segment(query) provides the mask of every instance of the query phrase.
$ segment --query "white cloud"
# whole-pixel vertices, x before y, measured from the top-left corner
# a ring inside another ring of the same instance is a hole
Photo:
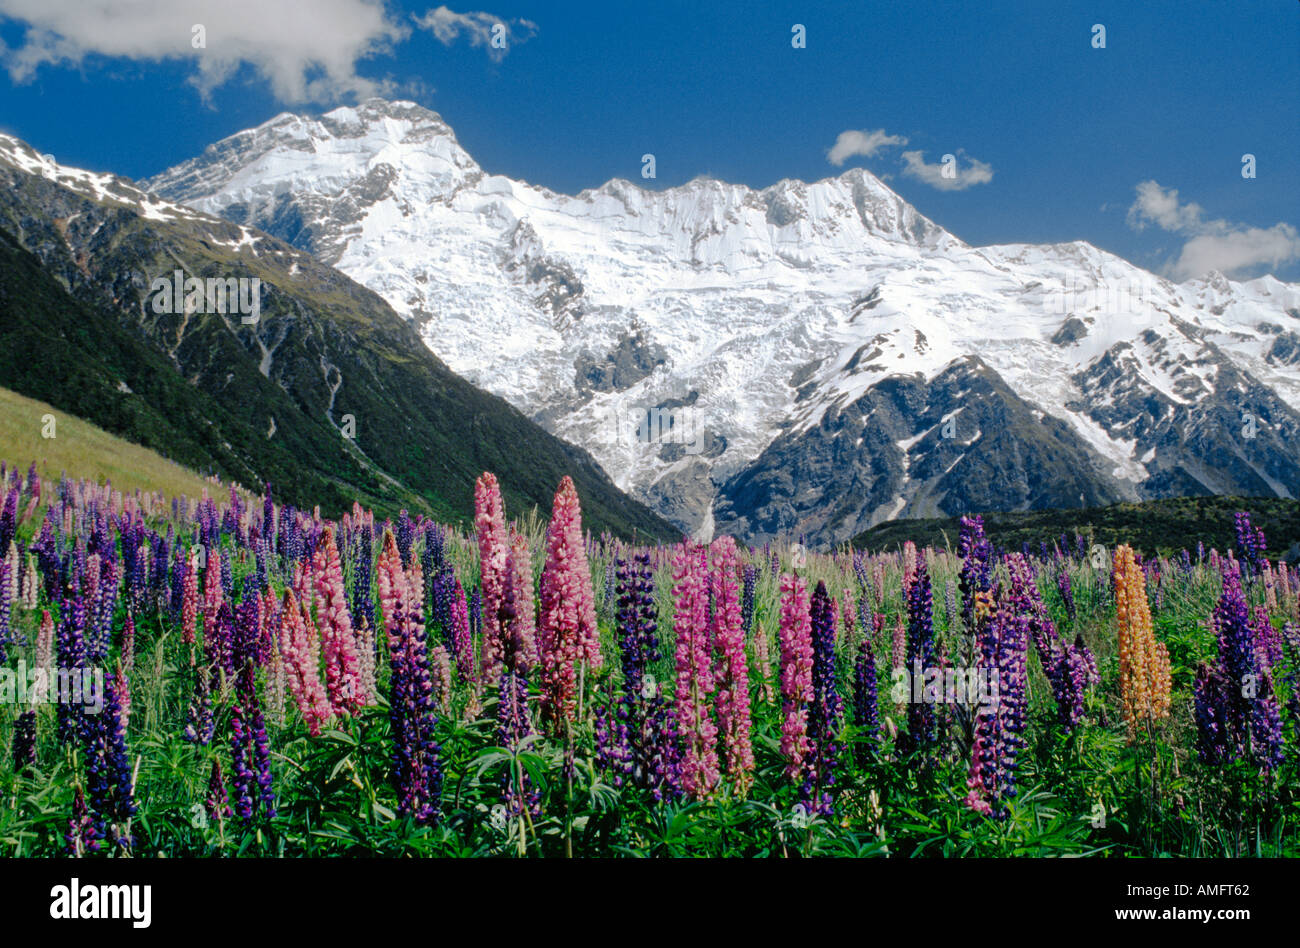
[[[1220,219],[1206,220],[1203,208],[1192,202],[1180,202],[1177,189],[1165,189],[1152,179],[1136,185],[1136,199],[1128,210],[1127,221],[1132,229],[1141,231],[1150,223],[1167,232],[1189,235],[1177,258],[1162,267],[1161,274],[1180,281],[1199,277],[1214,269],[1231,277],[1246,275],[1261,267],[1277,268],[1300,258],[1300,233],[1291,225],[1280,222],[1269,228],[1250,227]]]
[[[193,60],[197,73],[193,81],[205,95],[247,64],[268,82],[276,98],[284,102],[329,101],[344,95],[364,96],[384,92],[388,84],[357,76],[357,61],[384,51],[407,36],[410,30],[389,18],[381,0],[224,0],[220,4],[199,0],[0,0],[0,15],[25,23],[28,28],[19,46],[0,51],[4,67],[15,82],[29,81],[43,64],[81,66],[88,55],[145,60]],[[206,49],[192,47],[192,28],[197,23],[206,29]]]
[[[884,129],[871,131],[865,130],[847,130],[839,134],[835,143],[827,155],[829,162],[836,166],[842,166],[848,158],[856,156],[871,157],[884,147],[908,144],[908,138],[887,134]]]
[[[901,153],[904,164],[903,174],[917,179],[940,190],[951,191],[963,190],[976,185],[987,183],[993,179],[993,170],[991,165],[973,158],[967,158],[968,164],[965,168],[958,167],[955,155],[949,166],[953,169],[951,176],[945,175],[945,162],[925,163],[923,151],[909,151]],[[957,154],[965,157],[965,152],[959,149]]]
[[[1165,189],[1152,179],[1138,184],[1136,188],[1137,198],[1128,210],[1127,221],[1134,230],[1142,230],[1151,222],[1164,230],[1174,232],[1200,227],[1203,219],[1203,209],[1195,203],[1180,203],[1177,189]]]
[[[523,19],[508,20],[490,13],[482,12],[456,13],[444,5],[427,12],[424,17],[415,19],[416,25],[431,32],[444,45],[449,46],[463,34],[468,38],[471,46],[484,46],[493,60],[499,62],[514,44],[523,42],[536,35],[538,29],[536,23]],[[504,49],[492,44],[493,32],[498,26],[505,41]]]
[[[1193,237],[1184,245],[1177,260],[1165,267],[1167,276],[1181,281],[1202,276],[1212,270],[1218,270],[1228,276],[1239,276],[1264,266],[1274,269],[1300,258],[1300,235],[1294,227],[1285,223],[1279,223],[1270,228],[1243,228],[1219,234],[1205,234]]]

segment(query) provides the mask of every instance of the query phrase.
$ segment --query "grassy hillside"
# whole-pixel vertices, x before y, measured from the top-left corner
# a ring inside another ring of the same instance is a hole
[[[100,483],[109,482],[122,492],[158,491],[167,496],[184,495],[198,498],[206,487],[213,494],[221,489],[195,472],[162,457],[149,449],[122,439],[47,404],[0,387],[0,458],[25,470],[33,461],[44,483],[53,482],[63,473],[75,479],[83,478]],[[42,436],[47,414],[55,417],[54,438]]]
[[[1064,534],[1072,543],[1077,533],[1109,547],[1125,542],[1142,551],[1169,553],[1185,548],[1195,551],[1198,542],[1223,550],[1234,544],[1234,512],[1249,511],[1253,523],[1265,530],[1270,556],[1279,557],[1300,541],[1300,501],[1271,498],[1240,498],[1212,496],[1168,499],[1076,510],[1050,510],[983,514],[987,533],[994,544],[1017,551],[1025,541],[1036,547],[1040,541],[1052,542]],[[898,520],[880,524],[853,538],[852,547],[873,551],[896,549],[909,539],[919,545],[956,545],[959,529],[959,517]]]

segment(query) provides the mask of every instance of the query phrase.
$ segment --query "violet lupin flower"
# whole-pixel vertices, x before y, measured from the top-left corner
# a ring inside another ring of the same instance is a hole
[[[10,564],[5,561],[0,561],[0,666],[8,661],[7,646],[10,641],[10,614],[11,610],[10,593]]]
[[[923,678],[935,667],[935,647],[931,582],[925,560],[921,558],[918,562],[915,579],[910,588],[908,596],[907,659],[908,671],[914,682],[917,675]],[[898,746],[905,753],[929,750],[939,741],[935,707],[926,700],[916,700],[913,696],[907,704],[907,732],[899,736]]]
[[[808,730],[811,750],[805,780],[805,801],[810,810],[828,816],[833,812],[831,791],[835,784],[835,773],[839,750],[836,739],[841,721],[842,705],[835,676],[835,629],[834,604],[823,582],[818,582],[810,604],[811,638],[813,650],[813,701],[810,709]]]
[[[72,813],[65,836],[65,852],[69,855],[79,857],[88,853],[98,852],[104,834],[89,811],[81,785],[75,788]]]
[[[475,670],[474,638],[471,627],[470,611],[464,588],[459,581],[453,578],[454,588],[454,596],[451,606],[451,652],[455,657],[458,672],[463,682],[472,683],[476,681]]]
[[[635,556],[631,562],[617,559],[615,594],[617,601],[616,619],[624,689],[611,707],[599,709],[598,727],[603,727],[605,739],[603,766],[616,774],[629,778],[634,786],[650,791],[656,802],[681,796],[681,758],[675,716],[649,671],[649,666],[660,659],[652,566],[648,553]]]
[[[207,795],[204,802],[204,809],[209,819],[220,823],[234,815],[229,803],[229,796],[225,776],[219,760],[213,760],[208,783]]]
[[[15,719],[12,752],[13,772],[20,775],[37,764],[36,729],[36,714],[34,709],[20,713]]]
[[[101,838],[110,838],[116,844],[129,849],[134,842],[124,827],[136,813],[131,765],[126,745],[126,735],[122,717],[122,691],[124,686],[114,673],[104,678],[104,702],[99,714],[86,717],[83,733],[89,808],[101,832]]]
[[[1075,622],[1077,617],[1075,601],[1073,595],[1071,580],[1068,570],[1062,567],[1057,576],[1057,585],[1071,623]]]
[[[390,657],[390,720],[394,744],[394,762],[393,775],[400,813],[421,825],[435,824],[440,820],[442,779],[438,745],[434,737],[435,719],[433,694],[422,608],[422,583],[416,586],[403,568],[392,531],[385,531],[378,567],[378,582]]]
[[[7,491],[0,514],[0,554],[8,550],[10,544],[16,536],[17,522],[17,511],[19,492],[19,488],[15,487]]]
[[[751,563],[746,563],[743,569],[742,578],[742,620],[745,636],[747,640],[752,637],[754,630],[755,595],[759,572],[758,567]]]
[[[234,812],[247,827],[256,821],[259,811],[268,819],[273,819],[276,815],[269,751],[269,743],[261,710],[255,696],[246,706],[243,698],[236,700],[232,709],[230,721]]]
[[[1030,575],[1021,555],[1007,557],[1012,565],[1012,583],[991,620],[980,628],[978,638],[978,669],[988,677],[993,704],[981,707],[976,717],[968,784],[967,804],[979,812],[1001,818],[1007,816],[1007,802],[1017,794],[1015,777],[1018,755],[1024,744],[1025,713],[1027,705],[1027,654],[1030,635],[1029,602],[1022,585]]]
[[[869,635],[863,635],[854,667],[853,691],[854,697],[854,724],[859,732],[856,747],[856,758],[859,766],[864,767],[875,758],[880,726],[878,707],[878,673]]]
[[[980,516],[964,517],[960,521],[960,529],[957,553],[963,559],[959,575],[959,585],[962,597],[962,618],[967,632],[973,632],[975,628],[975,598],[977,593],[990,591],[991,585],[991,564],[993,553],[992,546],[985,536],[983,520]]]
[[[69,676],[77,676],[86,666],[86,644],[84,638],[86,615],[83,598],[80,594],[74,594],[73,598],[63,600],[58,628],[56,651],[58,668],[67,672]],[[71,696],[57,695],[58,737],[60,744],[65,745],[78,737],[85,715],[80,705],[70,700]]]
[[[1252,759],[1265,769],[1276,768],[1282,761],[1284,754],[1281,720],[1271,672],[1262,658],[1257,626],[1252,620],[1238,571],[1230,567],[1224,569],[1222,595],[1214,611],[1213,621],[1218,647],[1218,659],[1197,676],[1197,684],[1203,686],[1196,694],[1198,724],[1208,729],[1198,735],[1198,748],[1206,761]]]

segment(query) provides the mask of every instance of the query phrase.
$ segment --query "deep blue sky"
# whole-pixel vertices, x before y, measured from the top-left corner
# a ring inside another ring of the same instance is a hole
[[[447,44],[416,29],[385,53],[356,61],[359,76],[396,83],[395,94],[439,111],[484,168],[572,193],[619,176],[656,188],[704,174],[761,187],[786,177],[816,180],[860,163],[881,176],[927,216],[971,243],[1085,239],[1155,270],[1167,265],[1196,233],[1231,233],[1300,222],[1300,3],[1290,0],[1143,2],[917,2],[515,3],[452,3],[457,12],[485,10],[502,19],[527,18],[538,30],[498,62],[462,37]],[[314,112],[338,103],[279,102],[255,67],[246,66],[204,98],[196,87],[192,57],[157,60],[98,55],[93,49],[73,61],[46,63],[17,83],[10,72],[28,24],[12,16],[0,21],[0,38],[10,50],[0,81],[0,126],[68,164],[144,177],[193,155],[215,140],[287,110]],[[1150,180],[1201,206],[1206,224],[1172,231],[1153,225],[1138,232],[1125,221],[1139,182]],[[921,150],[928,163],[957,151],[993,167],[991,182],[943,192],[901,173],[901,151]],[[906,137],[910,143],[834,167],[826,153],[844,130],[877,130]],[[1240,276],[1270,270],[1289,280],[1300,280],[1300,250],[1284,264],[1244,267]],[[438,3],[387,3],[389,19],[406,24]],[[649,151],[657,157],[657,180],[640,179],[640,156]],[[28,0],[0,0],[0,13],[44,8]],[[1258,178],[1241,178],[1242,153],[1256,155]],[[807,26],[807,49],[791,48],[791,25]],[[1106,25],[1106,49],[1091,48],[1092,24]],[[198,23],[206,4],[175,1]]]

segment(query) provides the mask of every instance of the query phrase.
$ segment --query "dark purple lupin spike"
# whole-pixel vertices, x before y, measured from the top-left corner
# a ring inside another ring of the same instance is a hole
[[[832,793],[835,783],[839,749],[835,739],[841,722],[842,705],[836,681],[834,641],[835,631],[834,604],[824,583],[819,581],[810,603],[813,656],[813,701],[809,710],[808,733],[810,744],[804,788],[805,806],[810,810],[829,816],[833,811]]]
[[[874,759],[880,727],[878,708],[878,677],[876,663],[869,635],[864,634],[854,666],[853,694],[854,698],[854,723],[860,733],[856,747],[856,756],[859,766],[865,766]]]
[[[36,711],[30,710],[19,714],[14,721],[14,730],[12,756],[14,773],[21,774],[37,764],[36,729]]]
[[[89,808],[102,838],[111,838],[115,844],[129,849],[135,841],[127,834],[125,826],[136,813],[131,765],[126,744],[126,735],[121,714],[121,683],[114,674],[110,674],[103,679],[104,703],[99,713],[85,716],[83,735]]]
[[[910,676],[924,675],[935,666],[935,649],[931,584],[925,559],[918,558],[916,577],[908,593],[908,616],[907,671]],[[911,699],[907,706],[907,731],[899,736],[898,747],[905,753],[928,750],[938,742],[938,729],[934,707],[930,702]]]

